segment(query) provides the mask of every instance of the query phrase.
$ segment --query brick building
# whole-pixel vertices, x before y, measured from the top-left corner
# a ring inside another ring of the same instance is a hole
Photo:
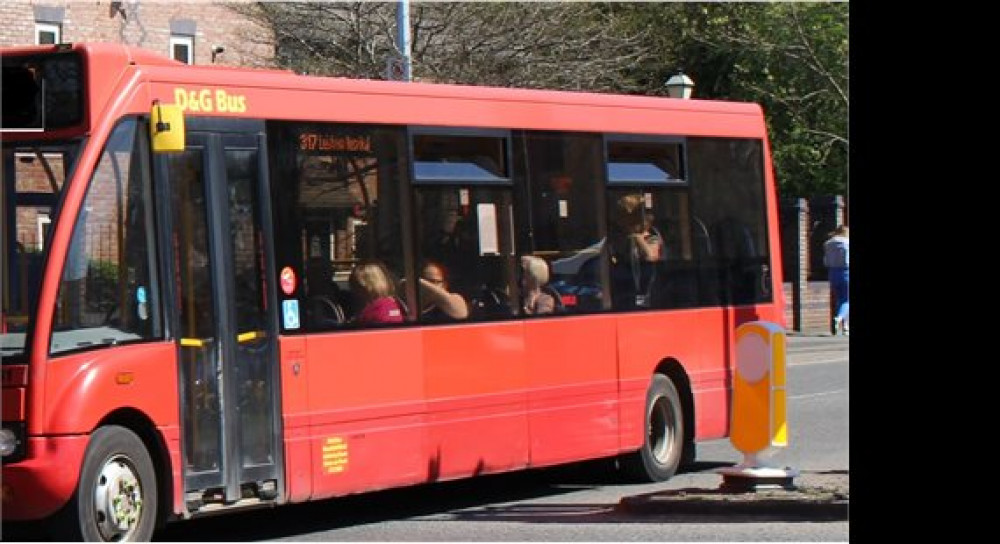
[[[244,66],[269,66],[275,55],[268,30],[234,12],[230,3],[184,0],[171,1],[157,0],[79,0],[69,1],[47,0],[7,0],[0,3],[0,45],[5,46],[94,41],[120,43],[145,48],[191,64],[239,65]]]

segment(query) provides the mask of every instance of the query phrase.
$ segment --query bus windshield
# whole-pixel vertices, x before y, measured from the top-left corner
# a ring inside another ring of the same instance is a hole
[[[27,344],[26,336],[41,284],[42,273],[48,238],[54,224],[56,207],[81,147],[81,140],[58,142],[4,142],[0,144],[3,160],[0,197],[0,292],[3,301],[0,310],[0,353],[3,363],[23,362]]]

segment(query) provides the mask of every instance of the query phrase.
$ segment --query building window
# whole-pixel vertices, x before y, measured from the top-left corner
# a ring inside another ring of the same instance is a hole
[[[188,64],[193,64],[194,60],[194,38],[191,36],[179,36],[175,35],[170,37],[169,46],[170,44],[170,54],[173,59]]]
[[[61,24],[45,23],[35,23],[35,40],[37,45],[56,44],[61,42]]]

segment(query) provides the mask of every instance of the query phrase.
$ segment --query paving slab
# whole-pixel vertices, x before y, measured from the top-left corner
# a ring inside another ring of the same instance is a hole
[[[719,487],[690,487],[678,489],[671,489],[622,498],[617,507],[622,511],[636,514],[706,518],[715,517],[746,517],[762,521],[843,521],[848,519],[849,501],[849,473],[845,471],[829,471],[825,472],[804,472],[794,479],[790,489],[777,488],[745,492],[736,492],[722,488],[722,476],[718,475]]]

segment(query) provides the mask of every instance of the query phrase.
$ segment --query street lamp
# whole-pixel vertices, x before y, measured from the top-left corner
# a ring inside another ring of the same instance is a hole
[[[681,71],[668,79],[665,85],[667,89],[669,96],[673,98],[690,99],[695,85],[693,80]]]

